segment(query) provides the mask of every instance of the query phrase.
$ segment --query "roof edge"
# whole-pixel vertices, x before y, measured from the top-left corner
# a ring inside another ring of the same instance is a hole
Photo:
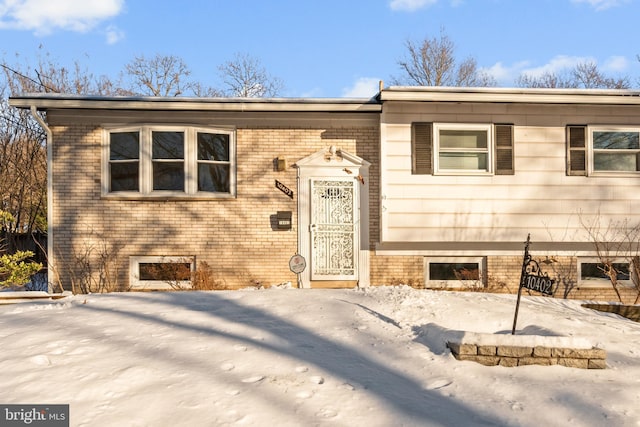
[[[381,112],[381,102],[374,98],[215,98],[193,97],[143,97],[121,96],[90,96],[63,94],[36,93],[13,96],[9,98],[9,105],[19,108],[30,108],[34,105],[38,110],[59,109],[154,110],[169,110],[228,111],[281,112],[285,111],[300,112]]]
[[[572,89],[536,88],[456,87],[395,86],[391,86],[382,90],[379,95],[380,101],[456,102],[529,103],[564,104],[623,104],[640,105],[640,90],[616,89]]]

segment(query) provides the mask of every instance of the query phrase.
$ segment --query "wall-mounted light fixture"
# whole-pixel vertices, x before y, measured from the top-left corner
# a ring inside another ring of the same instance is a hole
[[[281,172],[286,170],[287,168],[287,159],[282,156],[278,156],[276,160],[277,170]]]

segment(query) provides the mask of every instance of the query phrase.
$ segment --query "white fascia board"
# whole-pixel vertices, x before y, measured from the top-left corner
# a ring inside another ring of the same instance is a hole
[[[573,104],[640,105],[640,92],[629,90],[602,90],[580,89],[529,89],[507,88],[462,88],[440,87],[391,87],[382,91],[379,97],[382,102],[389,101],[445,102],[472,102],[505,103]]]
[[[298,112],[348,112],[379,113],[381,109],[381,103],[368,99],[305,99],[285,98],[269,99],[215,98],[117,97],[82,97],[59,95],[42,95],[34,94],[10,97],[9,105],[20,108],[30,108],[34,105],[38,110],[57,109],[149,110],[214,111]]]

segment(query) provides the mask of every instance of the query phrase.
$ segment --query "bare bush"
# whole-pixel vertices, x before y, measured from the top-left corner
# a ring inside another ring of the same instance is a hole
[[[225,280],[220,278],[216,278],[213,270],[209,264],[203,261],[201,261],[198,265],[194,274],[192,289],[197,290],[225,290],[230,289]]]
[[[599,263],[598,267],[609,280],[620,302],[623,302],[619,287],[619,276],[622,272],[617,266],[624,260],[629,266],[631,281],[635,288],[636,294],[635,304],[640,300],[640,282],[637,268],[640,263],[640,224],[631,224],[628,219],[618,221],[610,220],[605,225],[601,225],[601,216],[598,214],[590,219],[580,216],[580,222],[594,246]]]
[[[74,294],[100,293],[124,290],[118,281],[119,271],[119,254],[123,246],[110,243],[104,235],[91,229],[80,245],[71,249],[68,254],[58,253],[56,257],[61,265],[52,267],[61,288],[63,281],[71,284],[71,289]],[[66,278],[60,276],[67,274]]]

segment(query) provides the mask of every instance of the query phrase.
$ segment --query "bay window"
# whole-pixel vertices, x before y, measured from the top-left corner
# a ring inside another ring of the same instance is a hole
[[[103,173],[103,195],[128,197],[231,197],[235,195],[235,134],[227,130],[202,129],[190,127],[161,127],[144,126],[133,128],[106,130],[105,159]]]

